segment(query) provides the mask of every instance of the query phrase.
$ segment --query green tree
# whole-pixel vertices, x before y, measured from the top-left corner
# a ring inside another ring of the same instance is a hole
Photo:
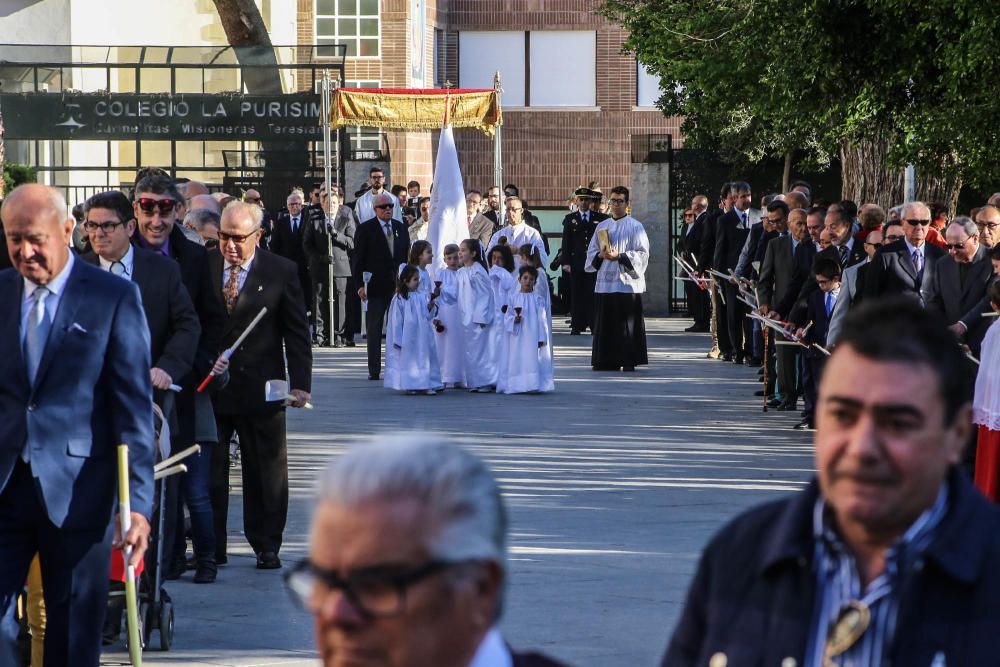
[[[684,117],[685,143],[739,154],[750,160],[795,154],[801,163],[820,166],[837,155],[843,163],[843,197],[889,206],[902,200],[903,165],[917,165],[917,198],[941,199],[954,205],[963,182],[984,187],[1000,178],[1000,164],[995,154],[1000,144],[1000,111],[994,85],[1000,78],[1000,38],[996,29],[1000,13],[994,0],[604,0],[602,13],[623,26],[630,34],[624,46],[664,82],[658,105],[667,115]]]

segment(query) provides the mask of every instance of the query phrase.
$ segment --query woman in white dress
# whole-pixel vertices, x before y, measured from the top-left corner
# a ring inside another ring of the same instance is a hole
[[[458,299],[464,336],[464,373],[466,385],[471,391],[484,393],[495,390],[497,371],[496,359],[491,346],[491,329],[495,320],[494,296],[487,270],[485,266],[480,242],[475,239],[467,239],[460,244],[459,257],[462,267],[458,272]]]

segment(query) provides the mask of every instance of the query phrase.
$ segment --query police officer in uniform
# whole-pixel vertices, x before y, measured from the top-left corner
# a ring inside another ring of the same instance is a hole
[[[580,188],[574,192],[578,210],[566,216],[563,222],[562,264],[563,274],[570,276],[572,313],[571,326],[571,335],[579,335],[585,330],[593,327],[594,293],[597,274],[585,272],[585,265],[588,248],[598,223],[603,216],[593,213],[590,204],[595,194],[588,188]]]

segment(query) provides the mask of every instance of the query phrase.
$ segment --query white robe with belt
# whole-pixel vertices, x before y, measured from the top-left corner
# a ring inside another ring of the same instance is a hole
[[[435,341],[440,366],[442,382],[465,386],[464,365],[464,335],[460,310],[457,302],[458,294],[458,272],[446,268],[438,271],[435,279],[441,282],[441,295],[435,302],[439,308],[437,318],[445,329],[441,332],[435,331]]]
[[[385,374],[384,387],[402,391],[415,391],[439,388],[441,384],[439,367],[432,324],[433,314],[428,308],[428,296],[418,290],[403,298],[397,294],[391,302],[387,321]]]
[[[464,373],[466,386],[472,389],[496,384],[497,373],[497,360],[490,344],[495,315],[494,297],[488,273],[482,265],[475,263],[471,266],[461,268],[458,272],[458,299],[464,336]]]
[[[536,292],[525,293],[517,290],[509,295],[510,306],[504,318],[504,335],[506,339],[501,358],[497,391],[504,393],[547,392],[554,391],[553,365],[551,336],[547,320],[547,311],[544,298]],[[520,309],[521,323],[514,324],[518,309]]]

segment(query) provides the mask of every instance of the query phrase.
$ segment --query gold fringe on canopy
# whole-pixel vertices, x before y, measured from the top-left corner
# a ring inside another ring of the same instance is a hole
[[[390,89],[341,89],[335,90],[331,106],[331,125],[335,128],[347,126],[360,126],[393,129],[441,129],[444,124],[447,110],[451,124],[455,128],[474,127],[492,137],[497,127],[503,123],[498,93],[494,90]]]

